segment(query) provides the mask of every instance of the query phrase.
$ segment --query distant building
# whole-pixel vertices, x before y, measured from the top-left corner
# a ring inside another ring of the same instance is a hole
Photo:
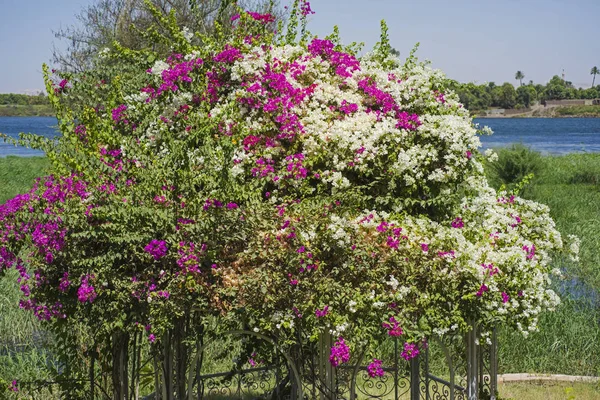
[[[501,108],[493,108],[495,109],[490,109],[486,111],[487,116],[500,116],[504,115],[505,111],[505,109]]]
[[[581,105],[595,105],[600,104],[600,99],[571,99],[567,100],[546,100],[546,106],[560,106]]]

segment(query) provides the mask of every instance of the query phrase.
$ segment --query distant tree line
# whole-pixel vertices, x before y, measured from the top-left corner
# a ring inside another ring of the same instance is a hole
[[[31,105],[48,105],[50,104],[46,95],[42,93],[35,95],[30,95],[10,93],[0,93],[0,105],[24,105],[22,106]]]
[[[563,80],[559,76],[555,75],[546,85],[538,84],[534,84],[532,80],[527,84],[518,86],[516,89],[512,84],[507,82],[501,85],[497,85],[493,82],[478,85],[474,83],[461,83],[454,81],[451,86],[459,96],[461,101],[466,108],[472,111],[487,109],[491,107],[498,107],[508,109],[529,107],[536,102],[543,102],[547,100],[586,99],[600,98],[600,89],[596,87],[585,89],[579,88],[575,88],[572,82]],[[520,81],[524,78],[523,74],[518,74],[514,77]]]

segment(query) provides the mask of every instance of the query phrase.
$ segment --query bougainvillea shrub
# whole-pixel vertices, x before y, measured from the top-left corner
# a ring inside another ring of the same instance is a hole
[[[95,343],[110,344],[115,334],[142,339],[158,352],[174,340],[198,336],[208,316],[219,318],[222,329],[241,327],[274,337],[284,346],[316,340],[322,334],[333,334],[334,342],[329,359],[334,366],[348,362],[353,352],[392,336],[402,341],[402,357],[413,359],[429,336],[463,334],[474,320],[487,327],[499,323],[512,324],[525,334],[536,330],[538,315],[560,303],[550,287],[551,255],[564,247],[545,206],[490,188],[484,177],[476,128],[455,94],[448,90],[446,76],[410,55],[404,63],[390,55],[385,29],[374,51],[358,58],[356,46],[343,47],[336,33],[326,38],[313,37],[305,30],[310,4],[297,1],[285,34],[275,33],[272,15],[241,11],[231,36],[204,37],[199,45],[169,19],[157,15],[171,42],[173,55],[160,60],[150,51],[131,51],[117,46],[100,54],[102,62],[123,67],[111,75],[100,69],[81,75],[68,75],[64,86],[48,72],[48,91],[57,111],[63,136],[58,144],[41,143],[53,164],[53,175],[39,180],[32,190],[0,207],[2,267],[19,269],[23,293],[21,305],[55,328],[73,321],[85,321],[93,327]],[[372,377],[382,374],[381,363],[376,357],[368,369]]]

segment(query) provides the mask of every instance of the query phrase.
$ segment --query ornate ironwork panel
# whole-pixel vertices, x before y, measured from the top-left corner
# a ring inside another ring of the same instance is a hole
[[[497,351],[495,331],[483,339],[475,332],[462,338],[456,337],[434,338],[422,346],[419,356],[409,361],[404,360],[399,353],[399,342],[392,337],[375,351],[382,359],[383,376],[370,376],[364,354],[356,351],[349,363],[332,368],[328,358],[332,338],[322,338],[319,342],[296,348],[288,355],[269,357],[270,363],[251,368],[234,368],[228,372],[200,375],[201,398],[215,400],[224,398],[233,399],[268,399],[313,400],[365,400],[370,399],[403,400],[496,400],[496,376]],[[289,370],[290,360],[294,366],[294,374]],[[469,390],[469,383],[478,390]]]

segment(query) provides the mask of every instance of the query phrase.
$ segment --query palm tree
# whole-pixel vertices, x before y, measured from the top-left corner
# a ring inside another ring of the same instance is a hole
[[[598,74],[600,74],[600,69],[598,67],[594,66],[591,70],[591,72],[590,72],[593,76],[593,80],[592,87],[593,89],[595,82],[595,76]]]
[[[522,71],[517,71],[515,75],[515,79],[520,81],[520,85],[522,86],[522,79],[526,77],[525,76]]]

